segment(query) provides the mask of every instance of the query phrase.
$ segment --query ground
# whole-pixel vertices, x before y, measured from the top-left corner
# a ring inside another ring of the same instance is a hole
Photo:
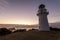
[[[55,31],[45,32],[33,31],[29,31],[27,32],[18,32],[9,34],[4,36],[0,36],[0,40],[60,40],[60,31]]]

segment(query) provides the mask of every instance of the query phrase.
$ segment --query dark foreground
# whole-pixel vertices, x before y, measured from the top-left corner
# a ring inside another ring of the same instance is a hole
[[[27,32],[18,32],[9,34],[4,36],[0,36],[0,40],[60,40],[60,31],[47,32],[43,32],[35,31],[29,31]]]

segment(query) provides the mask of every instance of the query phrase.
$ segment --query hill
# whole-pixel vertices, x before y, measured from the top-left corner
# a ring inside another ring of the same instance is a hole
[[[57,22],[53,23],[49,23],[50,26],[54,28],[60,28],[60,22]]]
[[[0,40],[60,40],[60,31],[55,31],[51,32],[53,31],[49,32],[45,32],[33,31],[29,31],[25,32],[18,32],[10,34],[4,36],[0,36]]]

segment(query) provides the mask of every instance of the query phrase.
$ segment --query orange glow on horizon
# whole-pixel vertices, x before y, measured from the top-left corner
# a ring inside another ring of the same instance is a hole
[[[0,23],[1,24],[16,24],[27,25],[35,25],[39,23],[39,22],[38,18],[37,20],[33,20],[29,19],[30,20],[26,19],[22,19],[24,20],[20,19],[13,18],[9,18],[5,20],[1,20]],[[50,22],[48,23],[54,23],[58,21],[54,20],[49,20],[51,19],[47,20]]]
[[[34,25],[38,23],[26,21],[10,21],[12,22],[8,21],[9,22],[5,21],[7,22],[0,22],[0,24],[16,24],[27,25]]]

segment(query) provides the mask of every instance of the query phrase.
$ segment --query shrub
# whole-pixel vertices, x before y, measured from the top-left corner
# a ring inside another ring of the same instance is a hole
[[[19,29],[15,31],[14,30],[14,34],[16,32],[26,32],[26,29]]]
[[[27,30],[29,31],[38,31],[38,29],[32,29],[34,28]]]
[[[50,27],[50,30],[53,31],[60,31],[60,29],[58,28],[54,28]]]
[[[0,28],[0,35],[6,35],[11,33],[11,31],[6,28]]]

